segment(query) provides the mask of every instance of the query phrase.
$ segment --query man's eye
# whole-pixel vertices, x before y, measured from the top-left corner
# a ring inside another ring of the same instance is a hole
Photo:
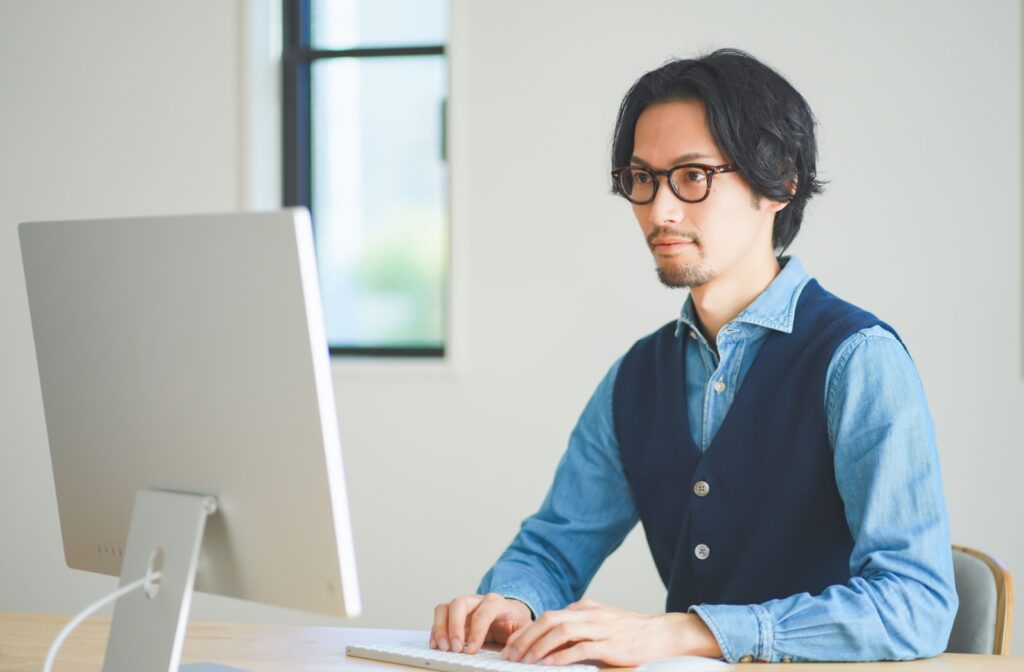
[[[685,170],[683,176],[685,181],[692,182],[701,182],[706,179],[706,175],[703,171],[695,170]]]
[[[649,174],[644,172],[638,172],[633,174],[633,178],[637,183],[644,184],[649,183],[651,178]]]

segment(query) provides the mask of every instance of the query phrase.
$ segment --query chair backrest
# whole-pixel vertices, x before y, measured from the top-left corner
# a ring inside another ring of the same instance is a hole
[[[967,653],[1008,655],[1010,650],[1013,594],[1011,576],[1000,562],[985,553],[972,549],[954,545],[953,552],[955,583],[960,602],[946,651],[953,653]]]

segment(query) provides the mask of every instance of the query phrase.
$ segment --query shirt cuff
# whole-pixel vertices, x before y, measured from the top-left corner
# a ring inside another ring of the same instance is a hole
[[[698,615],[711,631],[717,641],[726,661],[731,663],[760,661],[767,662],[776,662],[774,654],[774,624],[768,612],[761,605],[701,605],[690,607],[689,611]]]
[[[539,614],[543,612],[541,598],[536,592],[528,586],[521,583],[511,582],[492,587],[486,592],[499,594],[503,597],[520,601],[528,607],[531,613],[531,618],[535,621]]]

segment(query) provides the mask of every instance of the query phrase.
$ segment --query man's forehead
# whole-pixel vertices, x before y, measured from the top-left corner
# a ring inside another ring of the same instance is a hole
[[[641,113],[634,128],[634,143],[632,161],[649,167],[653,163],[676,165],[683,163],[707,161],[717,161],[721,154],[714,142],[706,122],[704,103],[698,100],[675,100],[656,103],[648,106]]]
[[[670,163],[674,164],[678,164],[715,159],[715,157],[703,151],[691,151],[671,159]],[[631,157],[631,161],[640,165],[650,167],[650,162],[635,154]]]

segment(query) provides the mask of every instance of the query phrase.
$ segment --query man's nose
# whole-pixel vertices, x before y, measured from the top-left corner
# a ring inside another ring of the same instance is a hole
[[[683,208],[685,203],[675,195],[669,186],[667,176],[661,175],[657,177],[659,183],[649,211],[649,222],[655,226],[670,223],[680,223],[684,216]]]

